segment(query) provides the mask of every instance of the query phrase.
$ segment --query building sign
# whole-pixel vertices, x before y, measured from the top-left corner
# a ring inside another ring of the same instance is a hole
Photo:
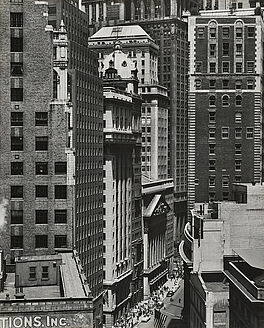
[[[55,327],[59,328],[70,327],[68,328],[75,327],[79,327],[92,328],[91,318],[86,315],[79,313],[80,314],[63,315],[45,315],[11,316],[0,316],[0,328],[38,328]]]

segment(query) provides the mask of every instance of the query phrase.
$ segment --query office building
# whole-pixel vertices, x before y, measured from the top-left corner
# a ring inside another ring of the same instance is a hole
[[[0,3],[1,27],[1,53],[0,64],[2,73],[0,79],[2,94],[0,102],[2,110],[1,129],[1,161],[2,165],[0,178],[2,206],[6,215],[6,222],[1,240],[1,246],[5,248],[8,264],[14,264],[15,257],[19,256],[51,254],[58,251],[75,247],[79,254],[94,298],[96,310],[101,307],[95,303],[102,293],[103,283],[103,125],[102,86],[98,77],[96,56],[88,50],[85,33],[78,24],[74,27],[74,15],[86,17],[85,13],[80,13],[76,2],[56,1],[56,6],[39,1],[26,1],[22,2],[5,0]],[[93,316],[99,322],[100,312]],[[55,22],[52,16],[55,12],[57,16]],[[53,24],[54,29],[48,23]]]
[[[143,262],[141,193],[141,110],[142,100],[138,93],[138,82],[136,65],[128,55],[123,52],[121,44],[118,40],[112,48],[112,52],[104,56],[104,59],[100,62],[101,68],[100,72],[103,79],[104,105],[104,291],[104,323],[106,327],[111,327],[137,303],[142,300],[143,292],[142,276]]]
[[[228,1],[214,0],[200,0],[199,7],[200,10],[221,10],[226,9],[233,10],[240,9],[255,8],[259,6],[264,6],[264,2],[260,0],[232,0]]]
[[[0,290],[0,327],[63,327],[67,326],[92,327],[93,321],[93,298],[91,294],[79,259],[75,251],[73,252],[65,252],[54,255],[44,255],[20,257],[15,259],[15,272],[11,273],[5,268],[4,253],[0,252],[1,274],[5,272],[2,288]]]
[[[258,184],[254,185],[250,184],[234,184],[232,194],[232,201],[212,202],[208,204],[197,203],[195,208],[192,212],[192,221],[186,224],[184,233],[186,238],[180,243],[180,253],[185,263],[185,318],[190,327],[199,327],[199,323],[204,327],[210,327],[214,324],[218,323],[225,324],[228,328],[229,316],[229,311],[232,311],[232,307],[228,306],[228,300],[230,297],[228,290],[229,283],[223,273],[225,269],[225,262],[224,257],[229,258],[233,256],[236,251],[238,254],[241,248],[246,249],[250,252],[263,248],[263,219],[264,211],[263,202],[264,190],[263,185]]]
[[[189,21],[190,63],[190,84],[188,118],[189,122],[188,159],[188,185],[189,209],[196,202],[201,202],[211,200],[229,200],[231,195],[231,187],[233,182],[260,182],[262,178],[262,99],[263,87],[262,83],[263,65],[263,49],[261,41],[263,37],[263,21],[261,15],[256,15],[253,9],[237,10],[231,14],[229,10],[221,11],[202,11],[199,16],[190,16]]]

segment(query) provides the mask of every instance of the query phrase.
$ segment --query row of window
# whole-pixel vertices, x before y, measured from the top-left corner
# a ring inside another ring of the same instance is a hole
[[[211,171],[215,171],[216,169],[216,160],[214,159],[209,159],[209,170]],[[235,160],[235,164],[234,166],[236,171],[241,171],[242,164],[242,160],[241,159],[237,159]]]
[[[11,175],[23,175],[24,171],[24,163],[22,162],[11,162]],[[48,175],[48,162],[36,162],[35,165],[35,174],[38,175]],[[67,174],[67,162],[55,162],[55,174],[58,175],[63,175]]]
[[[221,131],[221,135],[222,139],[229,139],[230,135],[230,128],[228,127],[222,127]],[[254,137],[254,128],[252,127],[247,127],[246,130],[246,139],[253,139]],[[235,139],[242,139],[243,133],[243,129],[240,127],[236,128],[235,129]],[[211,139],[215,139],[216,128],[209,128],[209,138]]]
[[[230,80],[228,79],[224,79],[218,82],[219,86],[221,82],[222,86],[222,89],[229,89],[233,87],[231,86],[230,85]],[[234,86],[236,90],[241,90],[242,88],[242,80],[235,80],[234,82]],[[210,79],[209,82],[209,88],[212,89],[216,89],[216,85],[217,81],[216,79]],[[247,89],[253,89],[254,87],[254,80],[250,79],[248,80],[247,81]],[[202,83],[201,79],[195,79],[195,85],[196,89],[201,89],[202,85]],[[206,83],[208,81],[207,79]]]
[[[67,199],[67,185],[55,185],[54,187],[55,199]],[[35,197],[38,198],[47,198],[48,196],[48,185],[36,185],[35,188]],[[23,189],[23,185],[15,185],[11,186],[11,198],[21,198],[23,199],[24,194]]]
[[[59,209],[54,211],[54,223],[57,224],[66,224],[67,222],[67,210],[65,209]],[[48,210],[35,210],[35,224],[48,224]],[[23,224],[24,222],[24,214],[23,210],[11,210],[11,224]]]
[[[208,35],[210,39],[216,39],[217,37],[217,32],[218,32],[216,27],[209,27],[209,31]],[[238,39],[242,39],[243,37],[243,27],[239,26],[235,28],[235,38]],[[255,36],[255,27],[253,26],[248,26],[247,29],[246,34],[248,38],[254,38]],[[230,37],[230,27],[226,26],[227,27],[222,27],[222,38],[227,39],[231,38]],[[204,38],[205,38],[205,27],[198,27],[197,30],[197,37],[201,39]]]
[[[35,112],[35,125],[38,126],[47,126],[48,124],[48,113],[46,112]],[[23,126],[23,112],[11,112],[11,118],[10,116],[11,122],[11,126]]]
[[[211,144],[213,143],[209,144],[209,155],[215,155],[216,153],[216,144]],[[242,153],[242,144],[235,144],[235,155],[241,155]]]
[[[222,56],[227,57],[229,57],[231,52],[230,51],[230,43],[223,43],[222,48]],[[217,57],[217,45],[214,43],[209,45],[209,56],[212,57]],[[242,57],[243,47],[243,45],[239,43],[235,45],[235,56],[238,57]]]
[[[223,108],[224,107],[228,107],[230,104],[230,96],[228,95],[223,95],[221,98]],[[209,105],[210,107],[214,107],[216,106],[216,102],[217,98],[215,95],[210,95],[209,98]],[[240,95],[236,95],[235,98],[235,105],[239,107],[243,106],[242,105],[242,96]]]
[[[247,61],[246,64],[246,73],[255,73],[255,62],[253,61]],[[222,73],[229,73],[231,72],[231,68],[230,61],[223,61],[222,64]],[[200,73],[204,72],[204,68],[203,63],[202,61],[196,61],[195,65],[195,69],[196,73]],[[214,62],[209,62],[209,73],[217,73],[217,64],[214,60]],[[243,71],[243,64],[242,62],[239,62],[235,63],[235,69],[236,73],[242,73]],[[206,72],[207,70],[207,62],[206,64]]]
[[[46,136],[38,136],[40,137],[35,137],[35,150],[38,151],[48,151],[48,137]],[[23,136],[11,136],[11,151],[23,151],[24,146],[23,143]]]
[[[43,248],[48,248],[48,235],[36,235],[35,238],[35,247],[36,249]],[[54,247],[57,248],[67,248],[67,235],[55,235],[54,238]],[[23,249],[23,235],[19,236],[11,236],[11,249],[15,249],[20,248],[18,249]]]
[[[222,178],[222,187],[229,187],[230,179],[231,178],[227,175],[223,175]],[[209,176],[209,186],[211,187],[215,187],[216,183],[216,176]],[[237,178],[236,176],[236,181],[238,178],[238,176]],[[238,182],[237,180],[236,182]],[[240,175],[239,177],[240,178]]]

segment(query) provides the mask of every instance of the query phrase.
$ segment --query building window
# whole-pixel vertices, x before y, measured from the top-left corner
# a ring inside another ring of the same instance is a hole
[[[200,89],[201,87],[201,80],[199,79],[195,79],[195,85],[196,89]]]
[[[36,185],[35,188],[35,192],[36,198],[47,198],[48,196],[48,185]]]
[[[255,36],[255,28],[253,25],[252,27],[248,27],[248,38],[254,38]]]
[[[23,224],[23,210],[11,210],[11,224]]]
[[[230,71],[230,63],[228,62],[223,62],[222,65],[222,72],[225,73],[229,73]]]
[[[240,176],[236,175],[235,178],[235,182],[240,183],[241,181],[241,176],[239,175]]]
[[[209,200],[211,201],[215,200],[215,192],[209,192]]]
[[[23,198],[23,186],[21,185],[13,185],[15,186],[11,186],[11,198]]]
[[[249,139],[253,139],[254,137],[254,128],[252,127],[247,127],[246,132],[246,138]]]
[[[12,86],[11,91],[11,101],[23,101],[23,88],[13,88]]]
[[[38,126],[47,126],[48,124],[48,113],[46,112],[35,112],[35,125]]]
[[[223,43],[223,56],[229,56],[229,43],[225,43],[227,42]]]
[[[251,61],[248,61],[247,64],[247,73],[254,73],[255,71],[255,63]]]
[[[242,27],[236,27],[235,32],[236,38],[240,39],[241,37],[242,39],[243,31]]]
[[[62,175],[67,174],[67,162],[55,162],[55,174],[58,175]]]
[[[212,95],[209,97],[209,106],[211,107],[215,107],[216,105],[216,96]]]
[[[214,27],[210,27],[209,30],[209,37],[212,38],[216,38],[216,28]]]
[[[229,89],[229,80],[224,80],[222,81],[223,85],[223,89]]]
[[[235,155],[241,155],[242,153],[242,145],[240,144],[235,144]]]
[[[223,27],[222,30],[222,34],[223,38],[229,38],[229,27]]]
[[[23,175],[23,162],[11,162],[11,175]]]
[[[23,113],[21,112],[11,112],[11,126],[23,126]]]
[[[18,37],[12,36],[11,37],[11,43],[10,41],[11,50],[9,51],[14,52],[23,52],[23,37],[19,36]]]
[[[44,136],[42,137],[36,137],[35,140],[35,150],[38,151],[47,151],[48,149],[48,137]]]
[[[202,62],[198,61],[200,62],[196,62],[195,65],[195,69],[196,73],[198,73],[202,72]]]
[[[241,57],[242,55],[242,44],[236,44],[236,55],[237,57]]]
[[[240,124],[242,121],[242,113],[238,112],[236,112],[235,115],[235,123]]]
[[[240,160],[235,160],[235,170],[237,171],[241,171],[241,169],[242,161]]]
[[[55,199],[67,199],[67,185],[55,185]]]
[[[204,27],[198,27],[197,30],[197,34],[198,38],[204,38]]]
[[[222,139],[229,139],[229,127],[222,127]]]
[[[67,222],[67,210],[65,209],[61,210],[55,210],[55,224],[66,224]]]
[[[36,250],[38,248],[48,248],[48,236],[46,235],[36,235],[35,238],[35,246]]]
[[[209,139],[215,139],[215,128],[209,128]]]
[[[215,187],[215,176],[209,176],[209,186],[211,187]]]
[[[214,112],[209,112],[209,123],[215,123],[216,119],[216,113]]]
[[[23,13],[10,13],[10,27],[23,27]]]
[[[227,191],[223,191],[223,200],[229,200],[229,192]]]
[[[247,80],[247,89],[253,89],[254,87],[254,81],[252,80]]]
[[[209,155],[215,155],[215,149],[216,145],[214,144],[209,144]]]
[[[235,88],[238,90],[241,90],[242,88],[242,80],[236,80],[235,84]]]
[[[42,266],[42,278],[40,279],[45,280],[49,280],[49,267],[47,266]]]
[[[242,73],[242,63],[240,62],[236,62],[236,73]]]
[[[228,107],[229,105],[229,96],[227,95],[223,95],[222,98],[222,106],[224,107]]]
[[[222,187],[229,187],[229,176],[222,176]]]
[[[23,236],[21,235],[19,236],[11,236],[11,249],[23,249]]]
[[[11,151],[23,151],[23,137],[11,136]]]
[[[38,224],[48,224],[48,210],[36,210],[35,213],[35,223]]]
[[[241,95],[237,95],[235,99],[235,103],[237,107],[238,106],[241,107],[242,105],[242,96]]]
[[[235,128],[235,139],[241,139],[242,137],[242,128]]]
[[[216,63],[212,62],[214,63],[209,63],[209,72],[212,73],[216,73]]]
[[[216,55],[216,44],[210,44],[210,55],[211,57],[215,57]]]
[[[29,280],[36,280],[36,267],[29,267]]]
[[[209,88],[211,89],[215,89],[216,87],[216,80],[209,80]]]
[[[67,248],[67,235],[55,235],[54,238],[54,247],[57,248]]]
[[[210,171],[214,171],[215,170],[215,166],[216,162],[215,160],[209,160],[209,169]]]
[[[11,62],[10,71],[11,76],[18,77],[24,76],[23,75],[23,63],[21,62]]]
[[[35,174],[38,175],[47,175],[48,173],[48,162],[36,162],[35,167]]]
[[[243,3],[242,2],[238,2],[238,9],[242,9],[243,7]]]

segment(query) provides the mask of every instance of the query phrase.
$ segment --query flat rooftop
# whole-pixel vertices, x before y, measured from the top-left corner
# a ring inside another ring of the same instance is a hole
[[[224,292],[229,290],[229,285],[227,280],[224,274],[222,273],[204,273],[203,275],[202,273],[202,278],[208,291],[215,292]]]

